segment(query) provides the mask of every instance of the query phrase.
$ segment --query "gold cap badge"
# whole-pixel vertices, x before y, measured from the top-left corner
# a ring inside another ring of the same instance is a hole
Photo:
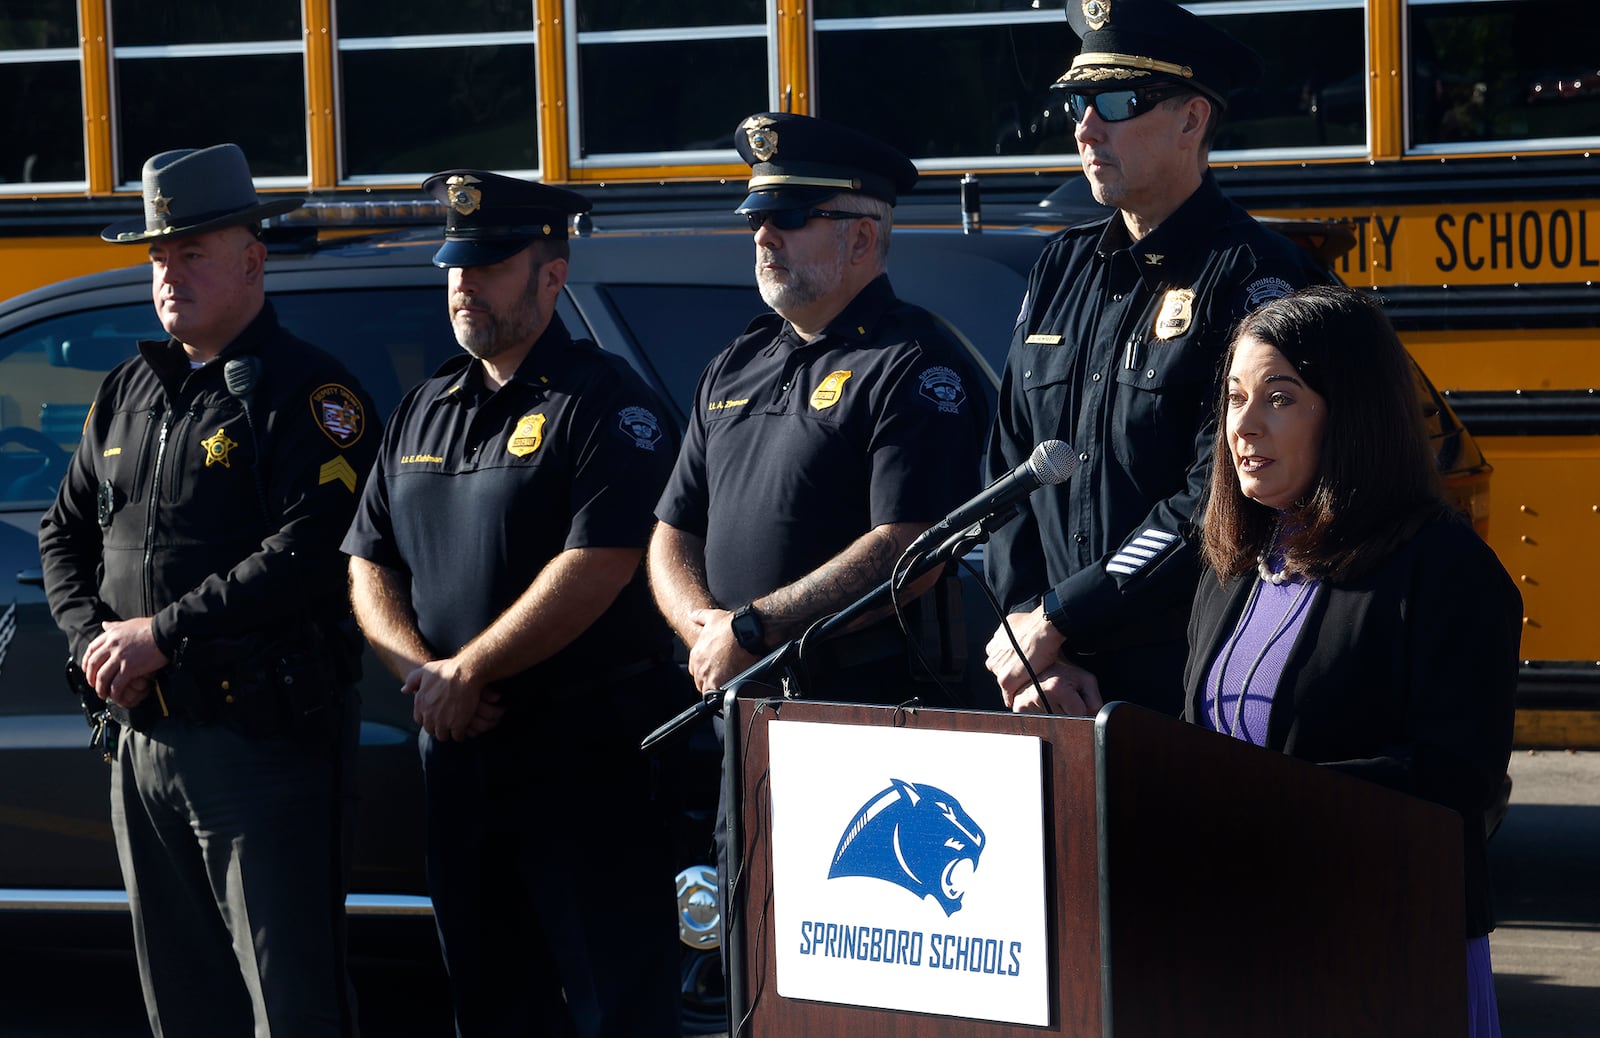
[[[1110,22],[1112,0],[1082,0],[1081,9],[1089,29],[1096,31],[1103,29]]]
[[[454,175],[447,179],[446,197],[451,208],[461,215],[470,215],[480,207],[482,194],[478,188],[471,186],[482,182],[478,178],[468,175]]]
[[[773,129],[774,121],[763,116],[747,119],[743,127],[749,142],[753,156],[759,161],[764,162],[768,161],[777,154],[779,136],[777,130]]]

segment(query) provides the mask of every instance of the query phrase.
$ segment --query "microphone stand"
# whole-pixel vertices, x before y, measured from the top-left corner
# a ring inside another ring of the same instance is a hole
[[[889,578],[843,609],[825,618],[799,638],[788,641],[733,678],[723,688],[704,691],[700,700],[651,732],[641,743],[641,751],[648,751],[660,742],[698,720],[702,715],[717,710],[727,696],[736,695],[743,684],[769,678],[770,673],[802,664],[805,645],[840,634],[859,618],[891,601],[897,588],[913,582],[949,561],[964,555],[978,545],[985,543],[993,533],[1019,514],[1019,507],[1014,505],[953,533],[938,544],[916,556],[904,574],[897,578],[898,563]],[[792,681],[785,689],[784,698],[803,698]]]

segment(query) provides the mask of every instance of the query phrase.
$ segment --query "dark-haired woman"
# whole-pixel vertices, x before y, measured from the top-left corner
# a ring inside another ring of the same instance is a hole
[[[1206,566],[1190,619],[1185,719],[1309,762],[1326,765],[1453,808],[1463,817],[1471,1035],[1499,1035],[1487,936],[1491,926],[1483,814],[1501,785],[1510,753],[1521,616],[1521,596],[1493,553],[1440,498],[1436,465],[1429,448],[1410,360],[1378,305],[1355,291],[1321,286],[1273,301],[1241,321],[1228,358],[1202,538]]]

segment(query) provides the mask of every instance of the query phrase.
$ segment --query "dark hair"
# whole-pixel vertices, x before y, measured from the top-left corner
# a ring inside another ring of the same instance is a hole
[[[1222,580],[1254,568],[1257,556],[1271,550],[1281,523],[1283,531],[1277,545],[1291,570],[1342,580],[1370,570],[1413,533],[1421,521],[1441,508],[1439,477],[1422,414],[1414,366],[1378,302],[1361,292],[1336,286],[1314,286],[1267,303],[1239,322],[1225,361],[1211,476],[1203,518],[1202,555]],[[1282,352],[1309,387],[1325,399],[1328,415],[1320,448],[1319,470],[1310,494],[1282,514],[1243,496],[1235,471],[1227,433],[1227,375],[1240,342],[1250,337]]]

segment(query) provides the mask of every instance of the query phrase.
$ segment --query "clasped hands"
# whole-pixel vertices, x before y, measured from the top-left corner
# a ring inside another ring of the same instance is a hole
[[[1019,656],[1004,626],[998,628],[986,647],[986,667],[996,679],[1006,706],[1014,712],[1051,713],[1079,716],[1092,716],[1104,705],[1095,675],[1063,658],[1064,636],[1045,616],[1042,607],[1032,611],[1010,614],[1006,620],[1023,654]],[[1037,688],[1027,670],[1030,666],[1038,678]]]

